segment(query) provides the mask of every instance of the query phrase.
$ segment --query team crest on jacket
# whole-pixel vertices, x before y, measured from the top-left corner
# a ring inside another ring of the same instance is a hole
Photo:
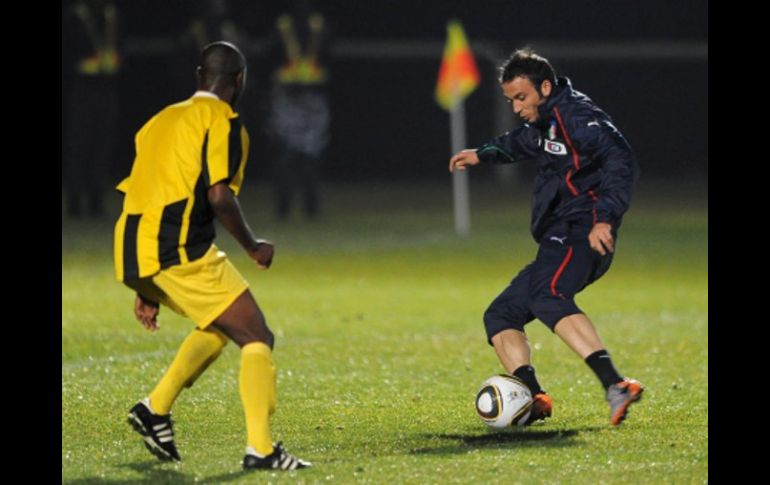
[[[545,151],[557,155],[566,155],[567,151],[566,146],[562,143],[554,141],[547,140],[544,147]]]
[[[554,140],[556,137],[556,121],[551,119],[549,128],[547,134],[549,140]]]

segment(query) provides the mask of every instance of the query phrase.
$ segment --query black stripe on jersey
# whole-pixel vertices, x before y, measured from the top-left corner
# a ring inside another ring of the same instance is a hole
[[[208,201],[208,177],[204,176],[202,172],[196,183],[194,193],[194,201],[190,217],[190,222],[187,240],[185,245],[189,262],[193,261],[203,256],[211,245],[215,237],[215,227],[213,222],[214,216],[213,211]]]
[[[210,179],[208,165],[207,152],[209,136],[209,132],[207,129],[204,139],[202,147],[201,160],[202,160],[201,173],[205,187],[210,187]],[[196,188],[197,191],[197,185]]]
[[[228,166],[228,173],[227,180],[228,184],[236,174],[242,157],[241,130],[241,123],[239,118],[230,119],[230,126],[228,154],[229,155]]]
[[[182,220],[188,199],[185,199],[180,201],[169,204],[164,207],[161,219],[158,237],[158,257],[162,269],[180,263],[179,244],[179,240],[182,224]]]
[[[138,258],[137,249],[137,234],[139,222],[141,218],[141,214],[133,215],[128,214],[126,218],[124,231],[123,250],[123,281],[135,280],[139,278]]]

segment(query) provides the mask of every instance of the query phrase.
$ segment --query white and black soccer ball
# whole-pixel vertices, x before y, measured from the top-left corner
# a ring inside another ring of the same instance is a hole
[[[493,428],[506,428],[512,426],[523,426],[529,418],[533,401],[530,389],[519,379],[513,376],[500,374],[493,376],[483,382],[476,396],[475,405],[477,414],[486,425]]]

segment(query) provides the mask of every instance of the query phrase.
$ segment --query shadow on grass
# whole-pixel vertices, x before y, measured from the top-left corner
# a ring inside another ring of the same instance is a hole
[[[160,484],[216,483],[225,483],[256,472],[242,470],[205,477],[192,477],[172,468],[174,464],[157,462],[137,462],[118,465],[115,468],[127,468],[141,474],[142,478],[130,479],[111,479],[103,477],[90,477],[62,482],[68,485],[76,485],[109,484],[114,485],[143,484],[147,483]]]
[[[596,427],[587,427],[580,429],[546,430],[542,431],[528,429],[493,432],[482,434],[462,434],[456,433],[424,434],[420,436],[429,439],[438,439],[457,443],[437,446],[412,449],[409,454],[437,454],[466,453],[472,449],[493,448],[502,448],[514,443],[517,447],[525,446],[530,447],[570,447],[579,444],[574,440],[583,432],[597,431],[603,428]]]

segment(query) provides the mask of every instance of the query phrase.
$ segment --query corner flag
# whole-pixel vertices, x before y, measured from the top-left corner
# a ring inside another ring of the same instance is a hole
[[[452,19],[447,26],[447,40],[444,50],[435,91],[435,97],[439,105],[448,111],[452,110],[456,105],[464,100],[478,85],[480,81],[480,75],[473,55],[460,22]]]
[[[472,52],[469,46],[460,22],[452,19],[447,25],[447,40],[444,50],[435,91],[435,97],[439,105],[450,113],[450,122],[452,154],[466,148],[464,99],[480,84],[480,75]],[[466,171],[455,170],[452,175],[455,228],[457,234],[463,237],[468,237],[470,233],[470,207],[468,175]]]

